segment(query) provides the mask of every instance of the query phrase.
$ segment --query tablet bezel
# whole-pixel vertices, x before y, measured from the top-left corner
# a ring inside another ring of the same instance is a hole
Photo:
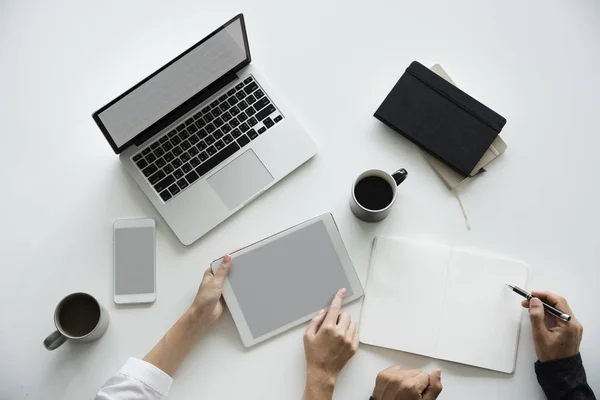
[[[322,221],[331,240],[342,265],[344,272],[349,283],[352,295],[345,298],[343,302],[344,305],[356,300],[362,297],[364,293],[362,285],[359,279],[346,248],[342,240],[339,230],[331,213],[326,213],[289,228],[238,250],[230,254],[233,259],[254,249],[269,243],[318,222]],[[223,288],[223,296],[245,347],[250,347],[290,329],[311,319],[319,310],[316,310],[270,332],[256,338],[253,337],[238,301],[228,279],[226,279]],[[210,263],[213,273],[217,271],[221,263],[222,257]],[[332,298],[336,294],[332,292]]]

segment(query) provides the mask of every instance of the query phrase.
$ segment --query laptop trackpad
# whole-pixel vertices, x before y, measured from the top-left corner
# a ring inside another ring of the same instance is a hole
[[[268,184],[273,180],[272,176],[256,155],[252,149],[244,153],[207,179],[208,182],[228,208],[232,210],[238,207],[258,193]]]

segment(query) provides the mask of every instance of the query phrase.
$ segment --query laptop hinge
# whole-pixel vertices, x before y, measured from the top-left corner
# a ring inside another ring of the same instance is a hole
[[[225,75],[208,86],[204,89],[193,96],[183,103],[178,107],[145,130],[134,139],[133,144],[139,147],[140,146],[187,113],[221,90],[221,89],[237,79],[237,75],[234,71]]]

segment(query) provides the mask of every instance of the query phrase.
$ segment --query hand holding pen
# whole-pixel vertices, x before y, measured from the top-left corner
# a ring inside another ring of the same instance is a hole
[[[542,291],[532,291],[530,300],[522,300],[522,306],[529,309],[533,337],[536,353],[540,362],[543,362],[565,358],[573,356],[579,353],[579,347],[582,337],[583,327],[575,317],[566,299],[553,293]],[[548,326],[545,321],[546,313],[542,302],[543,302],[560,311],[567,314],[572,318],[567,322],[562,319],[553,317],[548,319]]]

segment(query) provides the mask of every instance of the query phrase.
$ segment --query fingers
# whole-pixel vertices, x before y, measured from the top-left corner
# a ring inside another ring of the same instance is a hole
[[[429,384],[429,374],[419,371],[419,373],[413,378],[414,382],[414,387],[416,390],[418,394],[422,394],[427,388]]]
[[[533,337],[534,341],[541,343],[545,341],[548,333],[544,321],[544,317],[545,312],[542,303],[540,299],[533,297],[529,302],[529,311],[532,329]]]
[[[435,369],[429,376],[429,385],[425,391],[423,395],[423,400],[434,400],[438,397],[441,392],[443,388],[441,380],[441,369]]]
[[[232,259],[230,255],[226,254],[223,258],[222,262],[219,268],[215,274],[214,275],[217,280],[221,283],[222,283],[229,272],[231,268],[232,264]]]
[[[346,332],[346,337],[351,343],[354,350],[358,349],[359,342],[359,338],[357,332],[357,324],[353,321],[351,321],[348,328]]]
[[[550,305],[561,310],[562,311],[567,313],[571,315],[573,314],[571,309],[566,299],[558,295],[551,292],[545,291],[532,291],[532,295],[536,297]]]
[[[324,324],[331,326],[336,325],[341,308],[342,304],[344,298],[346,293],[346,289],[342,287],[336,294],[330,306],[329,310],[325,319]]]
[[[316,315],[311,320],[307,328],[306,334],[309,335],[316,335],[324,320],[326,315],[326,313],[324,309],[323,309]]]
[[[339,331],[345,334],[349,327],[351,323],[351,315],[347,312],[342,312],[339,316],[337,324]]]

